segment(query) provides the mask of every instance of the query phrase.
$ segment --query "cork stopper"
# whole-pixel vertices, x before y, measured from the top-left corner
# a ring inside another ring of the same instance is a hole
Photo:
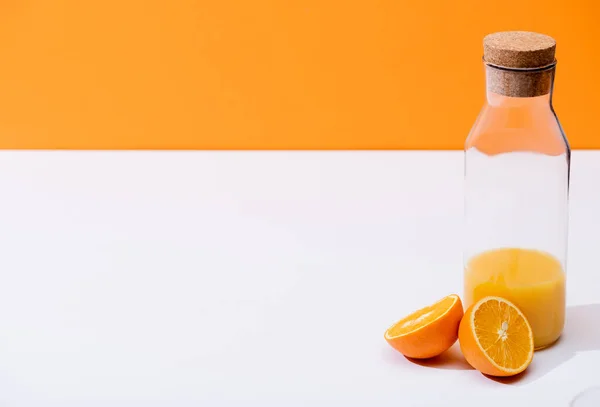
[[[520,31],[490,33],[484,39],[484,61],[487,65],[488,85],[488,90],[502,95],[514,97],[533,97],[548,94],[552,88],[555,60],[556,41],[552,37],[539,33]]]
[[[484,59],[486,63],[501,67],[517,69],[532,69],[541,68],[553,64],[555,60],[556,41],[551,37],[546,35],[532,32],[518,31],[510,31],[508,32],[499,32],[487,35],[484,39]]]

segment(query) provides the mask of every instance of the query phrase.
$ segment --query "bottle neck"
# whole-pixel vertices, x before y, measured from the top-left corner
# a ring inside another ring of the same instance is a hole
[[[526,70],[514,70],[501,68],[486,64],[486,91],[488,104],[492,106],[505,105],[520,106],[524,107],[529,105],[534,106],[550,106],[552,101],[552,92],[555,70],[555,64],[544,69]]]
[[[492,92],[488,89],[486,95],[487,104],[492,107],[508,108],[537,109],[547,109],[551,107],[551,92],[547,94],[533,97],[512,97]]]

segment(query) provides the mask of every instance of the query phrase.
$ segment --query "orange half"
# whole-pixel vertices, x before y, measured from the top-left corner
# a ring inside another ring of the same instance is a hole
[[[414,312],[400,320],[386,330],[384,337],[392,347],[408,357],[422,359],[437,356],[452,346],[458,338],[458,329],[463,313],[462,303],[458,295],[452,294],[431,305]]]
[[[493,376],[511,376],[523,372],[532,362],[534,350],[533,332],[530,325],[523,313],[512,303],[500,297],[489,296],[483,298],[467,309],[459,329],[459,339],[462,352],[469,364],[483,373]]]

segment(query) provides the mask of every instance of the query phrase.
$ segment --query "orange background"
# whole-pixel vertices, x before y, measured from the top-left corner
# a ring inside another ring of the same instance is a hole
[[[600,148],[600,83],[597,72],[600,65],[600,6],[593,0],[420,1],[264,0],[170,0],[0,0],[0,148],[62,148],[133,149],[137,148],[350,149],[358,148],[460,149],[483,102],[484,80],[481,60],[483,36],[492,31],[518,29],[540,31],[554,36],[558,43],[555,106],[573,148]]]

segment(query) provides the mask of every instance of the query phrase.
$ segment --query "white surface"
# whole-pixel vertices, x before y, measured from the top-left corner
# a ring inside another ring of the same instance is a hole
[[[408,361],[387,346],[382,332],[399,317],[446,294],[462,290],[462,152],[0,152],[0,405],[13,407],[152,406],[407,406],[469,405],[504,406],[565,406],[582,391],[600,383],[600,261],[598,241],[600,226],[600,152],[573,152],[570,242],[568,265],[568,323],[562,342],[549,350],[537,353],[528,373],[517,382],[495,382],[468,368],[457,351],[425,367]]]

